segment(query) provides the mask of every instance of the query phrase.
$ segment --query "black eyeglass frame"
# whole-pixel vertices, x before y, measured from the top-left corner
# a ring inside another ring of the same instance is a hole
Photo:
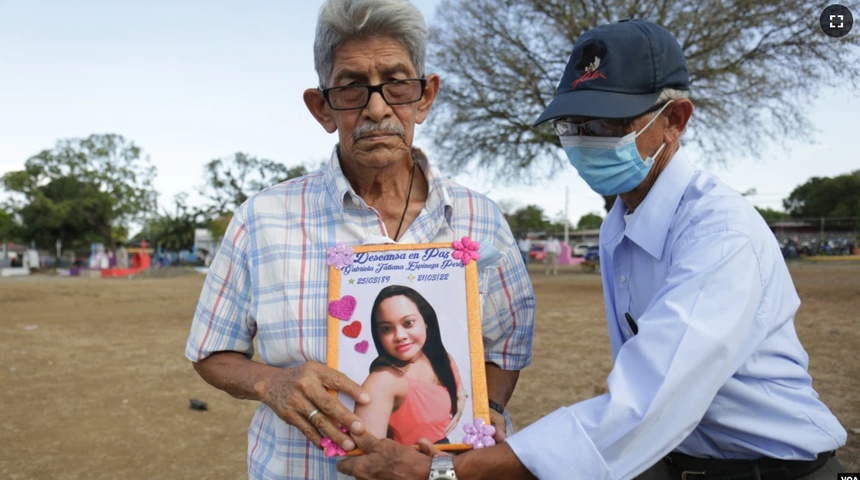
[[[389,106],[403,105],[415,103],[423,99],[427,83],[427,77],[420,78],[411,78],[398,80],[394,80],[373,85],[363,84],[355,84],[325,88],[318,87],[330,108],[337,111],[357,110],[365,108],[369,102],[373,93],[378,93]],[[388,85],[418,81],[421,87],[420,94],[417,99],[404,102],[390,102],[386,96],[383,89]],[[364,105],[346,108],[338,108],[333,105],[330,98],[330,92],[339,90],[359,88],[364,87],[367,91]]]

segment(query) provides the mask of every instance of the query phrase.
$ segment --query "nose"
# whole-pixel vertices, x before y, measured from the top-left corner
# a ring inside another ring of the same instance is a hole
[[[405,329],[401,327],[397,327],[395,330],[395,338],[399,340],[403,340],[407,338],[406,331]]]
[[[391,110],[391,108],[385,100],[380,91],[375,91],[370,93],[368,103],[364,109],[367,116],[377,122],[386,117]]]

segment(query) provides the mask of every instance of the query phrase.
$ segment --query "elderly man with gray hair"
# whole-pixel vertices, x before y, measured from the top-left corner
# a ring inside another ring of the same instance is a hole
[[[303,98],[311,114],[326,131],[339,136],[328,164],[319,171],[273,186],[251,197],[236,211],[208,272],[185,351],[198,373],[210,384],[238,398],[260,401],[248,433],[248,476],[254,479],[321,479],[348,478],[336,471],[336,459],[326,457],[320,446],[324,436],[346,450],[355,448],[354,437],[365,433],[365,424],[326,390],[343,391],[362,405],[373,401],[369,394],[343,374],[325,366],[327,350],[328,248],[376,243],[449,243],[467,236],[480,244],[479,286],[488,394],[498,441],[504,440],[507,420],[503,411],[516,385],[519,371],[530,363],[535,307],[533,290],[513,236],[498,206],[486,197],[443,178],[413,143],[414,127],[426,119],[441,84],[437,74],[425,74],[426,26],[420,11],[407,0],[326,0],[320,9],[314,51],[319,87],[306,90]],[[253,360],[255,339],[261,361]]]

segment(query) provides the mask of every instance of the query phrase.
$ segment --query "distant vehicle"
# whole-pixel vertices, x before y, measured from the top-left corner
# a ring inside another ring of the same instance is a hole
[[[539,261],[543,261],[546,256],[543,245],[533,245],[530,250],[529,255],[532,259]]]
[[[597,247],[597,244],[585,242],[581,242],[576,244],[573,248],[571,254],[576,257],[584,257],[589,247]]]

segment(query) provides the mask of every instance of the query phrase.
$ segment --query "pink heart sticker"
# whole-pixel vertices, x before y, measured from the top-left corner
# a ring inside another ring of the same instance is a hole
[[[367,340],[363,340],[355,345],[355,347],[354,347],[356,351],[362,354],[366,354],[368,350],[369,346],[369,342]]]
[[[352,338],[356,338],[360,335],[362,325],[359,321],[355,321],[350,324],[344,327],[342,331],[345,336]]]
[[[341,320],[349,320],[354,312],[356,305],[356,299],[350,295],[346,295],[340,300],[332,300],[329,304],[328,309],[329,315],[330,315]]]

